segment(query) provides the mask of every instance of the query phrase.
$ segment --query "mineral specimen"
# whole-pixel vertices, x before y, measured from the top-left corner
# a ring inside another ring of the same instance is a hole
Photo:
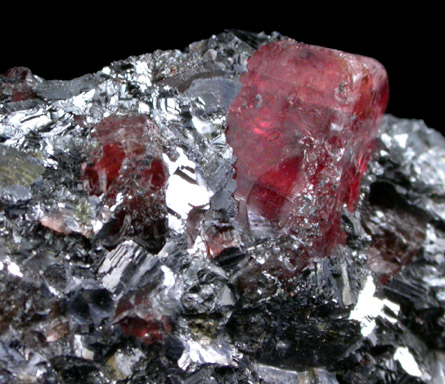
[[[228,31],[191,45],[184,51],[159,51],[113,63],[96,73],[68,81],[44,80],[24,68],[13,68],[0,78],[0,383],[284,383],[445,383],[445,139],[420,121],[383,116],[387,98],[386,71],[373,59],[298,43],[277,33],[271,35]]]

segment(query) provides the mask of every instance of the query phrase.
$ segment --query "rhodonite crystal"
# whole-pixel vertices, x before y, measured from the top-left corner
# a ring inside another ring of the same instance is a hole
[[[165,188],[168,177],[168,170],[161,157],[162,151],[156,143],[156,139],[159,135],[158,127],[145,116],[140,115],[122,117],[118,116],[111,116],[96,124],[94,136],[98,138],[100,146],[90,164],[86,163],[82,164],[82,177],[85,188],[92,195],[103,196],[103,201],[107,209],[112,212],[113,217],[101,232],[101,236],[108,239],[111,247],[121,239],[130,236],[137,236],[146,241],[147,246],[156,250],[161,249],[164,242],[166,230]]]
[[[382,65],[372,59],[328,49],[284,40],[263,46],[249,58],[246,74],[241,76],[242,88],[229,110],[226,137],[237,158],[236,169],[237,187],[235,193],[239,209],[239,220],[253,232],[262,237],[265,227],[277,227],[286,234],[295,234],[307,244],[302,254],[322,255],[327,253],[331,247],[342,235],[339,229],[342,206],[346,205],[352,212],[358,198],[361,178],[366,168],[388,98],[388,85],[386,73]]]
[[[444,383],[445,314],[445,138],[419,121],[382,116],[387,102],[387,82],[384,68],[373,59],[298,43],[277,33],[270,35],[228,30],[209,39],[191,44],[185,51],[160,51],[115,62],[98,72],[68,81],[44,80],[25,68],[13,68],[0,77],[0,383],[118,383],[251,383],[266,384],[295,383],[341,384],[360,383]]]

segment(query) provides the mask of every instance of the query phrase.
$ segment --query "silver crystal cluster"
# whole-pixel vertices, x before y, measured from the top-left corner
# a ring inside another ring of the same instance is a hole
[[[291,247],[298,247],[298,237],[278,238],[267,232],[259,242],[247,236],[236,222],[237,206],[232,196],[236,186],[233,153],[224,135],[228,110],[241,87],[239,79],[251,54],[261,45],[283,38],[278,32],[271,35],[228,31],[193,44],[183,51],[160,51],[115,62],[98,72],[68,81],[44,80],[24,68],[15,68],[0,77],[0,383],[133,383],[257,383],[268,384],[303,383],[343,384],[352,383],[445,383],[445,139],[421,121],[400,119],[387,115],[382,124],[376,150],[363,179],[361,196],[355,213],[345,210],[341,229],[347,233],[347,243],[337,247],[331,256],[312,260],[301,272],[283,280],[263,266],[284,255]],[[127,175],[122,184],[113,184],[108,157],[97,158],[100,151],[123,163],[119,171]],[[139,121],[150,137],[112,128],[115,121]],[[157,160],[165,180],[156,181],[153,166]],[[91,193],[94,182],[99,193]],[[140,190],[150,184],[149,192]]]

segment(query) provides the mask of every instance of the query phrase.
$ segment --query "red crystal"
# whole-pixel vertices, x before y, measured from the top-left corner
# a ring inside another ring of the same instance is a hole
[[[170,326],[167,318],[164,318],[158,321],[154,320],[147,316],[147,318],[143,319],[136,317],[127,317],[120,321],[119,323],[121,327],[124,334],[141,339],[142,343],[146,345],[150,345],[158,342],[162,340],[164,333],[168,333],[170,330]]]
[[[305,255],[325,255],[342,237],[339,225],[343,205],[353,210],[358,197],[361,178],[366,168],[388,98],[387,75],[382,65],[373,59],[325,48],[298,43],[288,40],[271,43],[262,47],[249,58],[247,72],[241,77],[242,89],[230,108],[228,116],[227,141],[232,147],[237,158],[236,167],[237,188],[235,194],[239,209],[238,219],[241,224],[249,228],[254,235],[260,236],[265,227],[283,234],[297,234],[305,243]]]
[[[124,334],[140,339],[145,345],[150,345],[162,341],[165,335],[171,331],[171,327],[169,319],[164,315],[155,316],[150,304],[144,301],[146,298],[142,296],[135,299],[135,301],[124,299],[119,302],[116,311],[115,322],[119,324]]]
[[[368,233],[371,239],[370,245],[367,252],[367,266],[379,279],[382,284],[386,284],[403,266],[411,263],[422,250],[427,236],[427,225],[429,218],[422,210],[408,204],[401,199],[392,185],[384,182],[376,182],[371,185],[369,197],[361,212],[362,224],[364,228]]]
[[[154,248],[159,248],[163,243],[162,239],[166,231],[165,188],[168,178],[168,170],[162,159],[162,151],[160,145],[156,143],[156,139],[159,135],[157,126],[144,115],[130,115],[128,116],[110,116],[96,125],[94,135],[100,143],[100,148],[94,153],[91,162],[82,166],[82,179],[85,187],[91,194],[104,196],[104,202],[109,208],[118,205],[114,210],[114,221],[108,229],[108,237],[136,235],[154,244]]]
[[[239,234],[234,227],[229,224],[225,223],[220,223],[208,227],[203,234],[203,238],[206,245],[207,251],[208,256],[213,259],[220,255],[222,251],[241,246],[241,238]]]
[[[35,98],[36,96],[34,92],[33,93],[33,88],[38,84],[38,80],[34,77],[29,69],[25,67],[13,67],[4,74],[2,75],[11,81],[3,85],[8,88],[13,102],[23,101]],[[0,88],[0,93],[2,91]]]

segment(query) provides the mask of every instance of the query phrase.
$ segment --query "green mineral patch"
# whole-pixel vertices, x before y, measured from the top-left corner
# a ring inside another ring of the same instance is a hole
[[[45,168],[38,164],[36,160],[25,153],[16,149],[0,145],[0,187],[4,187],[10,185],[15,185],[28,186],[34,182],[44,172]]]

